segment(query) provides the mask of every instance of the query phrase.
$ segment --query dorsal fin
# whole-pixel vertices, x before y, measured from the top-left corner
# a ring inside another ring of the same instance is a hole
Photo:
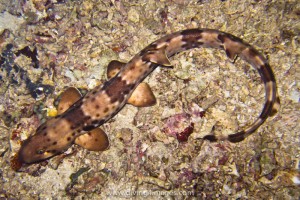
[[[147,83],[142,82],[142,83],[139,84],[130,97],[127,102],[128,103],[134,106],[139,107],[143,107],[152,106],[156,104],[156,99],[150,87]]]
[[[85,134],[80,136],[75,139],[75,144],[76,144],[88,150],[93,151],[102,151],[106,150],[109,146],[109,140],[107,135],[101,128],[97,128]]]
[[[165,49],[167,47],[161,47],[163,48],[151,50],[146,53],[143,55],[142,60],[147,61],[158,64],[162,66],[168,67],[172,67],[171,63],[166,54]]]
[[[61,98],[58,105],[58,113],[59,115],[66,111],[67,109],[82,97],[81,93],[74,87],[69,87],[68,89],[64,91],[61,95]]]

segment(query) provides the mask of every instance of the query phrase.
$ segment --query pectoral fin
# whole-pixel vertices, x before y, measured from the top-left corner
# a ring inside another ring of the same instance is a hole
[[[64,91],[61,95],[61,99],[60,100],[57,108],[58,110],[58,114],[62,114],[64,112],[72,105],[82,97],[81,93],[74,87],[69,87],[68,89]]]
[[[107,67],[107,78],[110,79],[116,75],[121,69],[122,68],[127,64],[116,60],[114,60],[110,62]]]
[[[93,151],[102,151],[106,150],[109,146],[109,141],[108,137],[104,131],[100,128],[97,128],[85,134],[80,136],[75,139],[75,144],[76,144],[88,150]]]
[[[152,106],[156,104],[156,99],[150,87],[147,83],[142,82],[142,83],[139,84],[130,97],[127,102],[128,103],[137,107],[143,107]]]

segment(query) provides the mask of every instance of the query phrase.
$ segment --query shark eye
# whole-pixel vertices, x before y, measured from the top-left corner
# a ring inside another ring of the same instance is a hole
[[[38,154],[44,154],[45,152],[45,150],[41,149],[40,149],[35,152]]]

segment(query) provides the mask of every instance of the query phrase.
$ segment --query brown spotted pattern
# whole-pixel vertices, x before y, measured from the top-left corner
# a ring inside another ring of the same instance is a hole
[[[37,129],[36,134],[28,138],[23,144],[19,153],[19,158],[21,162],[28,163],[38,162],[53,156],[64,151],[73,143],[76,138],[101,125],[116,114],[126,103],[128,99],[139,83],[158,66],[171,67],[169,57],[181,51],[193,48],[205,47],[222,49],[230,59],[234,60],[238,56],[249,63],[257,69],[265,86],[266,95],[266,99],[264,107],[260,115],[256,121],[246,129],[234,134],[228,136],[218,137],[214,135],[209,135],[203,138],[211,141],[215,141],[219,139],[227,139],[232,142],[237,142],[241,141],[256,130],[268,117],[274,115],[279,108],[279,100],[276,88],[275,78],[271,68],[264,57],[251,46],[233,35],[215,30],[207,29],[191,29],[174,33],[166,36],[154,42],[144,49],[130,60],[127,64],[112,63],[112,74],[116,75],[108,81],[101,87],[97,87],[73,105],[63,114],[47,122]],[[87,145],[84,141],[83,145]]]

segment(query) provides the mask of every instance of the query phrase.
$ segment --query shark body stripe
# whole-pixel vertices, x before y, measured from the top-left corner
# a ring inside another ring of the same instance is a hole
[[[265,91],[266,95],[264,107],[260,115],[254,123],[244,130],[238,132],[221,138],[214,135],[208,135],[203,138],[211,141],[224,140],[228,140],[231,142],[237,142],[241,141],[254,132],[263,124],[268,117],[274,115],[279,108],[279,100],[276,87],[276,83],[274,74],[266,59],[256,50],[250,45],[239,38],[230,34],[216,30],[208,29],[188,29],[167,35],[152,43],[137,54],[125,65],[124,65],[116,75],[101,86],[98,86],[89,92],[75,103],[67,110],[62,114],[40,126],[37,130],[36,134],[28,138],[23,144],[19,152],[19,158],[22,163],[32,163],[41,161],[65,151],[74,141],[77,137],[90,131],[101,125],[118,113],[124,106],[136,87],[158,66],[167,67],[172,66],[168,58],[179,52],[194,48],[204,47],[215,48],[224,50],[227,56],[233,60],[238,56],[252,65],[258,71],[265,86]]]

